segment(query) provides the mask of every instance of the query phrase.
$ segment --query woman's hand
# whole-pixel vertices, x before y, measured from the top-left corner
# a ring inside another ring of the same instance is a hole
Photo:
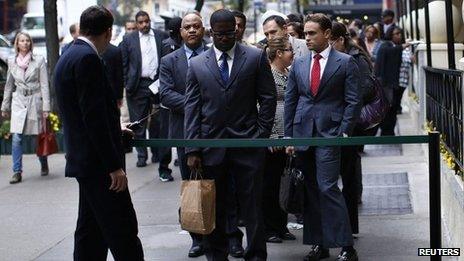
[[[48,118],[48,117],[50,113],[48,112],[43,112],[43,116],[44,118]]]
[[[2,111],[1,115],[3,116],[1,117],[6,119],[10,117],[10,113],[6,111]]]

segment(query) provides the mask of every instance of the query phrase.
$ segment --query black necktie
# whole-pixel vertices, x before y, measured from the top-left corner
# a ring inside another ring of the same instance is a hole
[[[189,59],[190,59],[198,55],[196,51],[193,51]]]
[[[226,83],[227,85],[229,78],[229,67],[227,61],[227,60],[229,56],[227,53],[223,52],[220,59],[222,62],[220,66],[219,66],[221,77],[225,85]]]

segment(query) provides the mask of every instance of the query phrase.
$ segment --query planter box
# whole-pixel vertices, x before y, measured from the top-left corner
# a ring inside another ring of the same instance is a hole
[[[22,146],[24,155],[25,154],[36,154],[37,138],[36,136],[24,136],[23,138],[23,142]],[[0,155],[11,155],[12,145],[12,138],[8,139],[9,140],[0,139]],[[58,145],[59,151],[60,152],[64,152],[64,145],[63,134],[61,133],[56,133],[56,137]]]

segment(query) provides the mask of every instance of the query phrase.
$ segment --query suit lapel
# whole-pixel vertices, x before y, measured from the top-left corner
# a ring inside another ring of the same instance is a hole
[[[160,61],[162,54],[162,40],[160,35],[154,30],[153,31],[157,47],[158,58],[158,62]]]
[[[184,47],[183,46],[177,51],[176,52],[176,61],[178,73],[180,73],[180,78],[182,79],[186,79],[186,73],[188,69],[188,59],[186,56]]]
[[[298,67],[300,67],[302,78],[304,91],[308,96],[312,96],[312,95],[310,91],[310,67],[312,60],[312,55],[309,55],[308,58],[310,59],[301,59],[301,63],[303,63]]]
[[[206,67],[210,70],[214,77],[221,85],[221,86],[225,87],[220,74],[219,72],[219,68],[216,60],[216,56],[214,50],[214,48],[210,48],[209,52],[208,50],[207,52],[205,62]]]
[[[139,70],[141,70],[142,66],[142,58],[141,49],[139,33],[140,32],[136,31],[134,33],[133,41],[136,43],[134,43],[137,48],[135,48],[137,53],[136,54],[136,55],[138,59]]]
[[[334,49],[332,48],[329,54],[329,55],[320,83],[317,94],[321,93],[323,89],[330,79],[340,67],[340,60]]]
[[[243,66],[243,65],[246,60],[246,51],[241,48],[240,44],[236,44],[234,56],[234,59],[231,72],[228,83],[226,87],[227,88],[229,88],[234,81]]]
[[[24,74],[24,76],[23,80],[26,82],[28,78],[29,78],[36,67],[36,62],[33,56],[32,59],[31,59],[27,68]]]

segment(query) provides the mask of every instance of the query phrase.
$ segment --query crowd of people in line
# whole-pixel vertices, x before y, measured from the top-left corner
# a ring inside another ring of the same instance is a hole
[[[138,139],[152,138],[188,139],[337,137],[376,135],[395,135],[396,115],[401,112],[401,99],[409,81],[409,73],[413,58],[402,29],[394,23],[394,14],[390,9],[382,12],[382,21],[368,26],[356,19],[349,24],[333,21],[325,14],[286,15],[273,11],[265,13],[262,20],[265,38],[254,45],[244,40],[247,18],[242,12],[222,9],[211,14],[209,32],[203,25],[203,17],[196,11],[170,20],[167,32],[152,29],[149,14],[139,10],[134,20],[125,23],[126,34],[118,47],[110,44],[113,17],[104,7],[92,6],[82,13],[80,22],[69,29],[75,40],[64,47],[54,73],[54,80],[66,147],[66,177],[76,177],[79,184],[79,216],[75,236],[74,260],[106,260],[108,247],[116,260],[143,260],[143,251],[137,235],[137,221],[128,190],[125,173],[124,150],[121,141],[122,133],[131,133]],[[362,193],[361,147],[300,147],[244,148],[176,148],[181,180],[189,180],[191,171],[201,171],[216,182],[216,229],[208,236],[191,233],[192,245],[188,252],[189,258],[205,255],[210,260],[227,260],[228,255],[249,260],[267,260],[266,244],[297,239],[287,228],[287,214],[279,207],[279,185],[289,155],[296,155],[296,165],[305,176],[304,212],[297,216],[304,228],[303,243],[312,246],[304,260],[317,260],[329,257],[329,248],[343,248],[336,260],[358,260],[352,235],[359,233],[358,210]],[[22,136],[39,134],[50,111],[50,94],[44,57],[33,55],[32,37],[25,33],[18,33],[15,40],[16,55],[8,61],[8,75],[1,109],[3,118],[11,118],[13,169],[12,184],[22,181]],[[368,103],[378,81],[391,107],[381,123],[367,129],[357,124],[361,109]],[[163,182],[173,181],[171,148],[152,147],[150,161],[159,163],[159,179]],[[136,167],[146,167],[149,156],[147,148],[138,147]],[[42,176],[49,173],[46,157],[39,157]],[[241,225],[246,227],[247,247],[243,249]],[[137,128],[130,130],[125,127],[127,122],[138,122]],[[344,190],[338,188],[338,180],[341,175]]]

